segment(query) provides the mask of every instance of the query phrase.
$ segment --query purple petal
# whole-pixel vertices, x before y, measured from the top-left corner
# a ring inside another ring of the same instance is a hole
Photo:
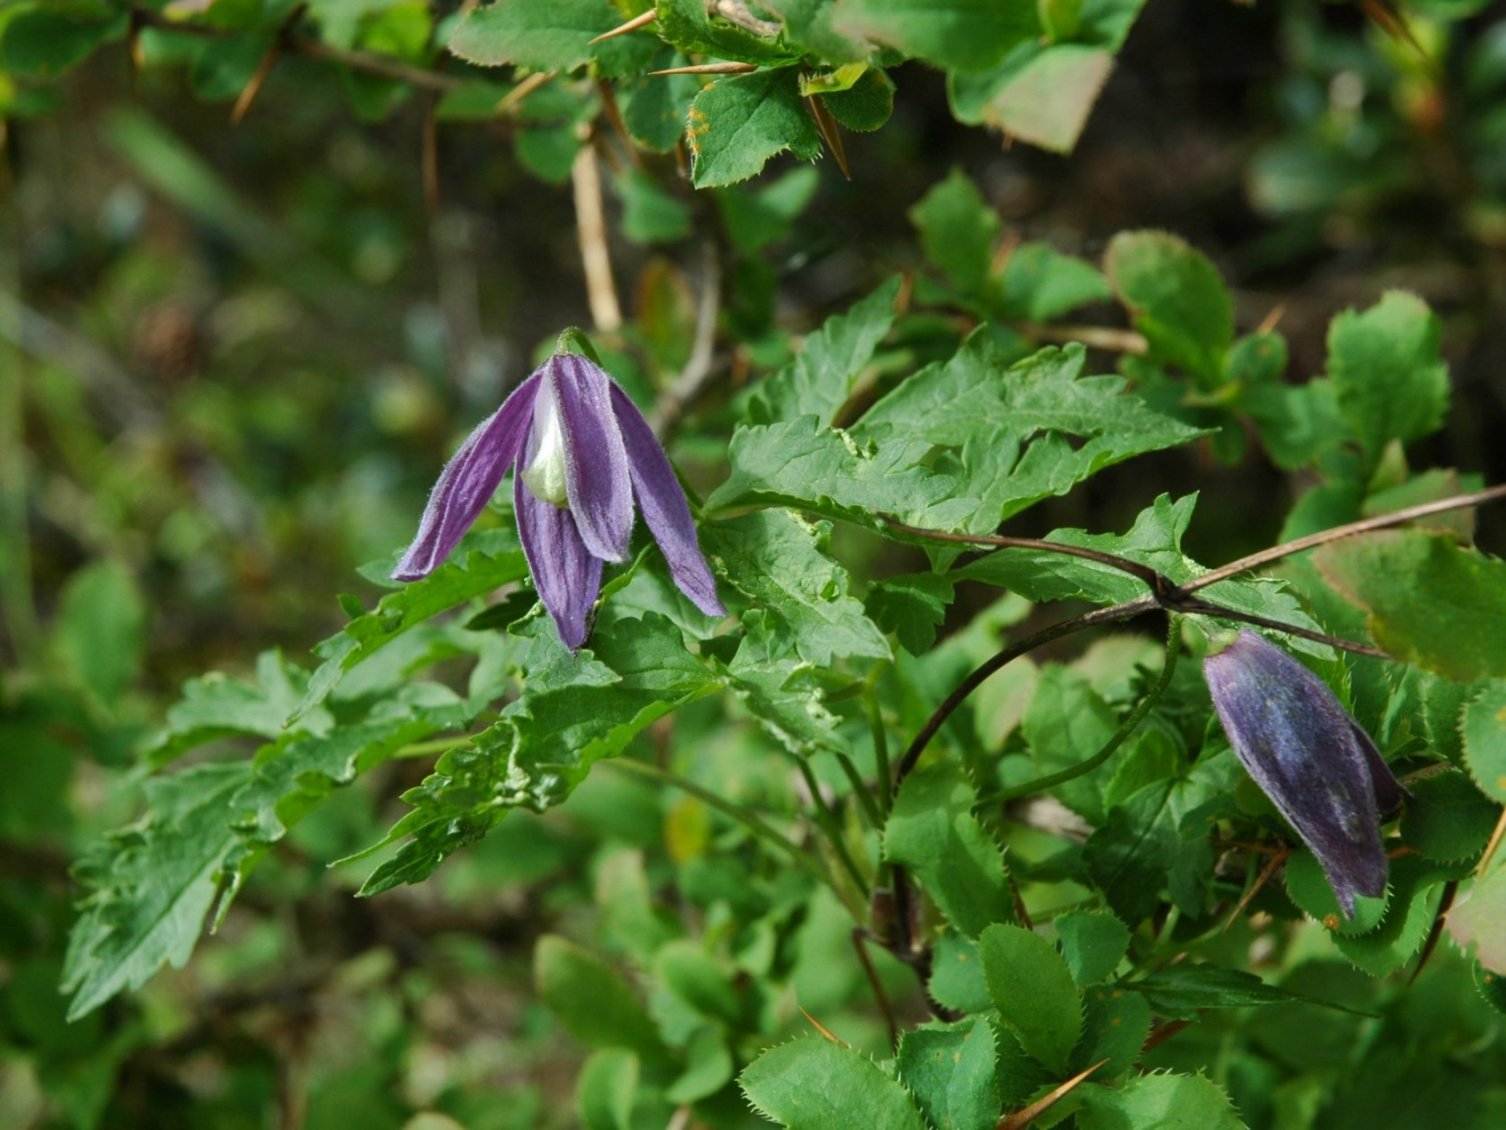
[[[544,365],[560,412],[564,439],[569,505],[582,541],[596,558],[616,562],[626,559],[633,523],[632,494],[627,457],[618,424],[611,410],[610,391],[613,386],[610,376],[586,358],[572,354],[557,354]]]
[[[1385,786],[1373,776],[1372,764],[1354,722],[1321,679],[1291,657],[1256,634],[1243,631],[1231,646],[1204,661],[1205,676],[1218,714],[1234,750],[1248,772],[1315,855],[1346,914],[1353,915],[1355,895],[1377,897],[1385,892],[1387,864],[1380,836],[1377,798]]]
[[[442,563],[490,499],[502,477],[517,459],[532,421],[535,398],[544,374],[541,368],[522,383],[493,414],[475,428],[443,470],[430,495],[416,535],[391,576],[396,580],[409,581],[425,577]]]
[[[612,404],[626,448],[634,492],[645,519],[666,560],[676,585],[702,612],[714,616],[726,616],[726,611],[716,594],[714,578],[698,546],[695,528],[684,493],[662,448],[645,419],[624,391],[614,384],[611,388]]]
[[[571,651],[579,650],[588,636],[588,618],[601,588],[602,562],[588,551],[570,512],[534,497],[518,475],[514,483],[514,498],[520,536],[533,579],[542,602],[556,624],[561,639]]]

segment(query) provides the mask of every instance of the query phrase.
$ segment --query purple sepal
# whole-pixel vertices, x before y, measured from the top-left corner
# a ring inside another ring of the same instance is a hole
[[[618,563],[626,558],[634,520],[628,459],[611,402],[612,381],[606,373],[581,355],[559,354],[545,362],[546,379],[560,415],[564,439],[569,506],[581,538],[594,557]]]
[[[496,412],[476,427],[444,468],[432,491],[417,533],[392,574],[394,580],[408,581],[420,579],[440,566],[493,495],[504,474],[515,464],[532,422],[535,397],[543,377],[542,370],[527,378],[503,403]]]
[[[675,584],[704,614],[725,617],[726,611],[716,594],[714,579],[698,545],[694,523],[683,491],[663,450],[644,417],[622,389],[614,385],[611,389],[612,404],[625,446],[634,494],[646,522],[664,556]]]
[[[589,552],[570,512],[535,498],[518,477],[514,484],[514,499],[521,541],[539,597],[555,623],[563,643],[573,652],[583,645],[589,633],[588,619],[600,591],[603,563]]]
[[[1378,897],[1384,893],[1388,867],[1380,835],[1380,811],[1395,808],[1404,792],[1372,743],[1319,677],[1260,635],[1243,630],[1233,644],[1204,660],[1204,673],[1222,725],[1241,763],[1317,858],[1346,915],[1353,915],[1356,895]]]

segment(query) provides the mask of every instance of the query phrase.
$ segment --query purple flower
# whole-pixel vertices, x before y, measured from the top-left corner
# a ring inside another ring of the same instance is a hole
[[[1239,760],[1316,857],[1347,916],[1353,916],[1355,895],[1378,897],[1384,893],[1388,867],[1380,836],[1380,814],[1392,812],[1402,802],[1403,790],[1368,737],[1317,675],[1259,635],[1243,630],[1231,645],[1204,660],[1204,673],[1221,723]]]
[[[588,636],[588,617],[600,591],[603,562],[620,562],[626,558],[633,526],[635,498],[680,590],[707,615],[725,615],[712,575],[700,551],[687,501],[663,450],[636,406],[600,367],[580,355],[563,353],[551,357],[512,393],[493,415],[476,427],[444,469],[434,487],[416,535],[392,575],[397,580],[422,579],[442,563],[490,499],[504,475],[515,466],[514,499],[520,537],[539,595],[567,647],[578,649]]]

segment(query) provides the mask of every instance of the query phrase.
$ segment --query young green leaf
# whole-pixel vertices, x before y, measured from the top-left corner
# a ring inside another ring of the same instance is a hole
[[[956,1130],[988,1130],[996,1124],[1000,1107],[997,1081],[994,1033],[983,1018],[971,1018],[954,1023],[925,1025],[902,1034],[897,1055],[898,1079],[911,1091],[921,1111],[931,1125]]]
[[[743,1071],[738,1079],[750,1104],[767,1118],[793,1130],[817,1130],[846,1125],[860,1125],[869,1130],[926,1130],[926,1124],[909,1092],[861,1053],[817,1036],[808,1036],[768,1049]]]
[[[1083,988],[1108,980],[1128,951],[1131,934],[1125,925],[1108,912],[1081,910],[1061,915],[1054,922],[1063,956],[1078,986]]]
[[[562,937],[547,934],[538,941],[534,953],[534,980],[542,999],[574,1036],[595,1048],[624,1048],[651,1062],[661,1062],[669,1058],[652,1021],[628,982],[600,957]]]
[[[981,295],[988,279],[1002,224],[996,212],[986,204],[972,180],[959,170],[954,169],[946,180],[932,187],[922,199],[909,210],[909,217],[919,233],[928,258],[953,286],[966,295]]]
[[[1115,1089],[1088,1083],[1080,1091],[1083,1107],[1076,1120],[1081,1130],[1119,1130],[1130,1127],[1157,1127],[1163,1130],[1245,1130],[1246,1125],[1234,1109],[1227,1095],[1218,1085],[1199,1075],[1150,1074],[1138,1077]]]
[[[1208,258],[1181,239],[1162,231],[1127,232],[1113,237],[1105,256],[1105,270],[1119,297],[1151,345],[1151,357],[1184,370],[1210,388],[1223,378],[1224,356],[1234,337],[1232,301],[1219,273]]]

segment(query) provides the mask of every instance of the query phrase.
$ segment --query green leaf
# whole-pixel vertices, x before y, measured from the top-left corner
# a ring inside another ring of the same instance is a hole
[[[1341,412],[1373,464],[1391,440],[1410,443],[1439,429],[1449,402],[1448,372],[1440,354],[1440,324],[1421,298],[1402,291],[1388,291],[1377,304],[1362,313],[1350,310],[1335,317],[1329,327],[1327,371],[1336,391]]]
[[[972,939],[949,932],[942,935],[935,946],[931,977],[927,985],[928,992],[937,1003],[958,1013],[983,1012],[992,1006],[977,943]]]
[[[1389,888],[1379,897],[1356,896],[1353,915],[1347,915],[1340,907],[1331,885],[1314,855],[1305,848],[1294,853],[1283,867],[1284,880],[1289,895],[1298,908],[1309,915],[1331,932],[1346,935],[1364,934],[1374,929],[1383,919],[1390,901],[1391,892]]]
[[[685,238],[692,233],[690,211],[686,203],[667,192],[647,173],[639,169],[632,169],[618,180],[618,189],[623,203],[622,232],[630,240],[638,244],[672,243]]]
[[[118,562],[101,559],[75,572],[62,591],[55,638],[60,659],[74,679],[109,709],[132,682],[139,668],[144,639],[145,609],[130,573]]]
[[[1176,367],[1198,378],[1206,386],[1216,386],[1222,379],[1225,352],[1233,341],[1233,303],[1219,273],[1208,258],[1177,237],[1162,231],[1125,232],[1113,237],[1105,256],[1105,270],[1118,296],[1131,313],[1135,326],[1145,335],[1151,347],[1150,358]]]
[[[633,1052],[623,1048],[609,1047],[594,1052],[581,1068],[576,1084],[576,1101],[585,1130],[632,1130],[632,1112],[637,1095],[640,1071],[639,1059]]]
[[[684,1104],[696,1102],[717,1093],[733,1079],[735,1072],[733,1057],[722,1034],[716,1026],[708,1025],[699,1029],[686,1045],[685,1056],[687,1063],[684,1071],[666,1088],[665,1096],[671,1103]]]
[[[982,1018],[972,1018],[950,1024],[928,1024],[903,1033],[896,1058],[900,1082],[910,1089],[919,1108],[931,1126],[957,1130],[990,1130],[997,1122],[1000,1108],[995,1065],[995,1042],[991,1026]]]
[[[1252,973],[1208,964],[1183,963],[1157,971],[1143,978],[1126,984],[1146,998],[1155,1014],[1167,1019],[1194,1019],[1200,1009],[1259,1006],[1300,1001],[1322,1004],[1327,1003],[1265,983]]]
[[[1500,974],[1506,973],[1506,866],[1497,864],[1484,876],[1475,880],[1447,914],[1445,921],[1450,937],[1476,960],[1482,968],[1496,974],[1494,990],[1487,995],[1499,1010],[1506,1011],[1506,990],[1500,986]],[[1481,985],[1482,990],[1491,990],[1491,985]]]
[[[979,948],[990,999],[1026,1051],[1054,1071],[1064,1071],[1083,1030],[1082,1006],[1069,969],[1053,945],[1043,937],[1019,926],[1002,924],[988,927],[979,937]]]
[[[830,316],[817,332],[808,335],[794,360],[758,385],[748,405],[751,422],[766,424],[814,414],[822,425],[830,425],[850,396],[881,342],[888,335],[895,318],[894,306],[902,280],[892,276],[845,312]]]
[[[594,1048],[623,1048],[634,1052],[649,1062],[662,1062],[668,1058],[656,1028],[640,1000],[622,976],[595,954],[560,936],[546,935],[540,938],[534,950],[534,981],[541,998],[571,1034]]]
[[[1118,919],[1108,912],[1080,910],[1059,916],[1054,922],[1063,956],[1078,986],[1083,988],[1108,980],[1127,952],[1130,940],[1130,930]]]
[[[465,12],[451,34],[447,49],[463,60],[481,66],[515,65],[541,71],[567,71],[586,63],[592,57],[591,40],[622,22],[608,0],[497,0],[492,4]]]
[[[167,709],[167,724],[146,743],[143,752],[151,767],[159,768],[187,751],[222,737],[237,735],[257,736],[271,740],[283,736],[286,720],[302,700],[308,685],[308,673],[286,662],[279,651],[271,650],[258,655],[254,682],[246,682],[215,671],[185,683],[181,700]],[[326,732],[333,721],[328,712],[319,706],[302,715],[300,730],[316,734]]]
[[[1465,762],[1474,781],[1485,794],[1497,802],[1506,803],[1506,681],[1496,680],[1485,685],[1465,707],[1460,723]]]
[[[635,143],[654,152],[666,153],[674,150],[684,137],[690,108],[701,87],[694,75],[653,75],[624,79],[618,83],[618,98],[625,127]],[[663,46],[646,69],[665,70],[688,65],[685,56]]]
[[[830,528],[827,523],[809,524],[787,510],[769,509],[727,521],[704,524],[701,531],[702,545],[734,587],[749,597],[754,607],[746,616],[764,618],[769,629],[804,659],[819,666],[830,666],[838,657],[888,659],[891,648],[875,624],[867,618],[861,603],[847,594],[849,574],[826,553]]]
[[[825,698],[816,669],[809,663],[781,653],[785,650],[781,642],[771,637],[764,623],[749,624],[749,634],[729,665],[721,669],[727,685],[744,707],[777,742],[796,755],[806,756],[824,748],[844,750],[836,733],[838,718],[825,706]]]
[[[1390,877],[1391,894],[1386,914],[1378,928],[1360,936],[1334,935],[1334,941],[1346,959],[1358,968],[1374,977],[1387,977],[1403,967],[1421,947],[1432,927],[1440,895],[1439,886],[1451,873],[1436,863],[1413,856],[1404,856],[1392,861]],[[1459,868],[1458,875],[1467,874],[1467,868]]]
[[[1245,1130],[1245,1125],[1232,1106],[1227,1095],[1218,1085],[1199,1075],[1150,1074],[1134,1078],[1115,1090],[1089,1083],[1079,1091],[1083,1106],[1076,1119],[1079,1130],[1138,1130],[1143,1127],[1155,1127],[1159,1130]]]
[[[986,204],[972,180],[955,168],[947,179],[936,185],[907,213],[918,231],[928,259],[963,294],[981,294],[988,279],[1002,224],[996,212]]]
[[[1036,769],[1043,777],[1077,765],[1098,753],[1118,729],[1118,719],[1086,677],[1054,663],[1043,667],[1020,727]],[[1102,785],[1108,774],[1102,771],[1071,779],[1053,787],[1051,793],[1072,810],[1095,824],[1104,819]]]
[[[886,858],[909,869],[950,922],[960,932],[975,937],[992,923],[1014,921],[1013,897],[1007,879],[1002,849],[972,813],[978,795],[954,762],[935,762],[909,773],[899,790],[884,830],[883,847]]]
[[[719,962],[698,943],[687,939],[676,939],[668,942],[659,949],[654,960],[654,976],[659,983],[704,1017],[734,1026],[744,1022],[744,1000]]]
[[[821,141],[816,127],[799,94],[797,73],[793,68],[763,70],[718,80],[695,97],[690,111],[688,136],[693,156],[692,180],[697,189],[728,185],[757,175],[771,157],[786,151],[803,160],[813,160],[821,155]]]
[[[55,78],[82,62],[104,43],[121,37],[127,29],[127,17],[124,12],[106,19],[72,18],[68,15],[44,10],[22,11],[0,27],[0,69],[18,77],[41,79]]]
[[[882,69],[870,68],[863,71],[860,77],[848,87],[819,95],[835,120],[847,129],[859,132],[872,132],[878,130],[888,122],[893,113],[895,90],[893,82]]]
[[[869,1130],[926,1130],[926,1125],[908,1091],[861,1053],[813,1035],[768,1049],[743,1071],[738,1079],[748,1101],[760,1114],[792,1130],[827,1130],[835,1126],[860,1125]]]
[[[1030,143],[1055,152],[1067,153],[1075,146],[1113,66],[1113,54],[1100,47],[1076,43],[1048,45],[1035,41],[1022,43],[993,68],[976,74],[950,73],[947,90],[955,117],[970,124],[985,124]]]
[[[1367,624],[1376,642],[1397,658],[1459,680],[1506,676],[1506,563],[1459,546],[1449,538],[1420,530],[1384,530],[1322,546],[1313,558],[1325,579],[1347,598],[1367,612]]]
[[[1400,826],[1403,842],[1426,858],[1443,863],[1475,860],[1479,857],[1500,817],[1502,808],[1477,790],[1466,773],[1447,771],[1416,780],[1409,787],[1410,794]]]
[[[686,54],[705,54],[718,59],[778,66],[795,62],[799,57],[776,39],[763,37],[746,28],[711,14],[710,7],[704,0],[655,0],[656,31],[659,36]]]
[[[1118,987],[1097,987],[1086,992],[1084,1000],[1084,1033],[1073,1060],[1073,1066],[1080,1070],[1107,1060],[1092,1077],[1101,1082],[1132,1069],[1139,1059],[1150,1029],[1151,1013],[1146,999],[1138,993]]]
[[[373,611],[350,621],[340,633],[321,642],[314,650],[323,661],[311,677],[307,692],[286,721],[294,722],[326,699],[345,673],[409,630],[441,612],[529,575],[525,556],[516,546],[516,534],[509,530],[496,530],[468,537],[447,561],[430,575],[384,596]]]
[[[1113,294],[1103,274],[1086,261],[1056,251],[1045,242],[1025,242],[1012,251],[995,285],[1004,316],[1031,322],[1048,322],[1085,305],[1108,300]]]
[[[759,7],[780,18],[783,25],[782,39],[807,53],[830,63],[843,64],[864,60],[873,48],[863,41],[839,33],[835,28],[836,4],[831,0],[762,0]]]
[[[865,605],[870,616],[884,631],[894,631],[903,647],[913,655],[922,656],[934,643],[937,629],[944,621],[954,596],[955,586],[949,577],[932,573],[922,573],[890,578],[871,587]]]
[[[403,795],[412,810],[396,823],[378,847],[412,837],[392,858],[378,867],[361,888],[362,895],[374,895],[399,884],[425,879],[454,851],[483,837],[512,807],[525,806],[539,812],[565,800],[599,759],[616,755],[646,726],[682,705],[718,689],[723,683],[685,649],[681,634],[665,616],[650,612],[641,619],[598,623],[589,648],[572,658],[553,635],[553,628],[536,617],[520,630],[536,632],[533,651],[521,662],[522,695],[506,707],[495,724],[466,745],[446,752],[426,781]]]
[[[842,0],[836,13],[836,30],[846,36],[868,38],[891,46],[906,54],[953,70],[976,71],[996,65],[1013,47],[1039,34],[1040,28],[1034,3],[1017,0]]]
[[[236,838],[226,819],[226,802],[249,778],[249,763],[202,764],[170,777],[149,780],[145,787],[149,817],[99,846],[77,866],[78,877],[89,890],[70,937],[61,989],[73,997],[67,1014],[71,1021],[83,1016],[123,990],[140,988],[165,962],[181,969],[195,946],[206,915],[216,899],[216,875]]]

